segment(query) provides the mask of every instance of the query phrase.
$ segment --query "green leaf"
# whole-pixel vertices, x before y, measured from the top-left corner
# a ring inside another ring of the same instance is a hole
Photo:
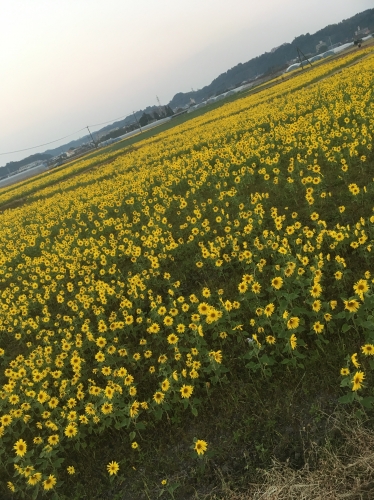
[[[374,323],[371,321],[361,321],[360,324],[360,326],[364,327],[364,328],[372,330],[374,327]]]
[[[137,434],[133,431],[129,433],[129,435],[130,441],[133,441],[136,435]]]
[[[342,380],[340,384],[340,387],[349,387],[351,384],[351,378],[349,376],[345,376]]]
[[[346,313],[345,311],[341,311],[341,312],[336,314],[335,316],[334,314],[335,319],[344,319],[346,317]]]
[[[339,398],[338,401],[343,404],[345,404],[352,403],[352,402],[354,398],[354,394],[353,392]]]
[[[362,405],[367,408],[372,408],[374,400],[374,397],[370,396],[371,397],[363,397],[361,401]]]
[[[345,324],[341,327],[343,328],[341,329],[343,333],[344,333],[351,329],[352,327],[352,325]]]
[[[192,407],[191,410],[194,416],[198,416],[198,410],[194,407]]]
[[[37,485],[33,492],[32,499],[33,500],[35,500],[37,498],[39,491],[39,485]]]

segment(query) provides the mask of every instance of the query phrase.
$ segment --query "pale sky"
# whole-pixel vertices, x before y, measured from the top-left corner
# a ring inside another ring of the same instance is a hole
[[[241,62],[245,62],[285,42],[290,42],[300,34],[311,33],[373,7],[373,0],[138,0],[1,0],[0,23],[0,166],[63,144],[87,134],[83,131],[74,133],[85,126],[105,122],[157,103],[157,94],[162,104],[167,104],[177,92],[186,92],[206,86],[221,73]],[[15,154],[1,154],[49,142],[72,133],[71,137],[51,145]],[[102,127],[92,127],[93,132]]]

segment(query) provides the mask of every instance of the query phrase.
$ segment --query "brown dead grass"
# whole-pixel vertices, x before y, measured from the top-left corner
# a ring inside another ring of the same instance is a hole
[[[222,491],[223,495],[210,497],[216,499],[241,500],[374,500],[374,431],[367,425],[348,415],[330,417],[329,440],[323,447],[313,443],[308,444],[309,449],[305,451],[305,466],[299,470],[294,470],[288,463],[284,463],[274,460],[270,470],[260,471],[258,484],[253,484],[249,492]]]

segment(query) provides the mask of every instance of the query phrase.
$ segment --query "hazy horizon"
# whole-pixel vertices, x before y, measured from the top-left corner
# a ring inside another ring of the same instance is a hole
[[[166,105],[176,93],[204,87],[220,74],[265,52],[302,34],[311,33],[373,7],[372,0],[356,0],[304,1],[301,9],[298,0],[265,0],[259,4],[255,1],[233,0],[229,3],[221,0],[190,1],[152,0],[140,0],[133,6],[119,0],[107,0],[105,5],[97,0],[68,0],[52,2],[45,0],[14,0],[3,6],[0,22],[0,30],[2,77],[0,81],[0,166],[61,145],[86,135],[87,130],[50,145],[16,154],[1,154],[11,151],[32,147],[66,136],[88,125],[110,121],[157,103],[156,96]]]

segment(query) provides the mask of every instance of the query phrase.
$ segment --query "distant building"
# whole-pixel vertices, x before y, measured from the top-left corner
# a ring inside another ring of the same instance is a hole
[[[20,167],[18,170],[18,172],[20,172],[28,170],[32,168],[39,167],[37,166],[45,165],[45,162],[41,160],[36,160],[38,161],[35,161]]]
[[[67,157],[70,157],[76,154],[76,150],[74,148],[70,148],[66,153]]]
[[[363,28],[361,29],[359,25],[357,29],[355,32],[355,36],[357,37],[361,37],[366,36],[370,34],[370,30],[367,28]]]
[[[318,53],[322,47],[323,49],[324,45],[327,49],[327,45],[326,42],[320,41],[316,46],[316,52]]]

